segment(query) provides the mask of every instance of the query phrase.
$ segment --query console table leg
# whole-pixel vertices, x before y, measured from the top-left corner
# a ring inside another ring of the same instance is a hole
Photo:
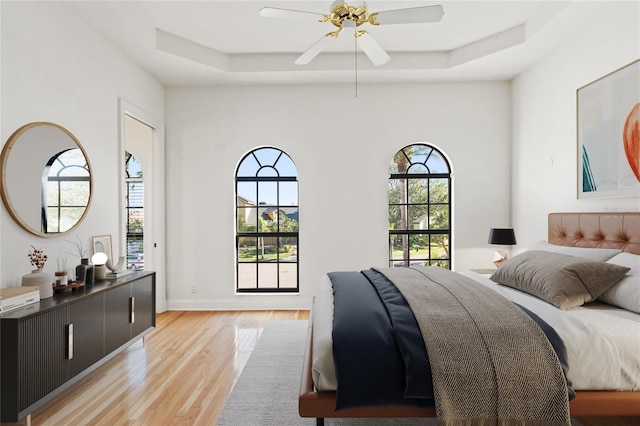
[[[26,418],[26,426],[31,426],[31,414],[28,414]]]

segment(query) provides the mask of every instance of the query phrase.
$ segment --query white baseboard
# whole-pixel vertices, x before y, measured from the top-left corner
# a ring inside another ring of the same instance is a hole
[[[186,311],[199,310],[213,310],[211,311],[224,310],[234,311],[241,310],[310,310],[312,303],[312,298],[300,298],[298,297],[294,300],[279,300],[267,296],[260,299],[249,299],[242,297],[231,299],[179,299],[167,300],[167,310],[182,310]]]

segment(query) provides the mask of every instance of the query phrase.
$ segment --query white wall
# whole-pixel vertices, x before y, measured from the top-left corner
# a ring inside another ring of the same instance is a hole
[[[489,228],[509,225],[510,88],[508,82],[478,82],[399,85],[360,85],[356,100],[353,85],[214,87],[168,88],[166,100],[167,216],[167,288],[169,308],[281,308],[308,307],[320,275],[333,270],[354,270],[388,265],[387,170],[394,154],[402,147],[417,142],[433,143],[448,155],[454,171],[454,265],[458,270],[491,266],[492,248],[486,244]],[[234,296],[235,274],[234,247],[234,178],[236,165],[246,152],[261,145],[273,145],[289,153],[298,168],[300,188],[300,296]],[[191,285],[197,285],[198,294],[191,294]]]
[[[118,226],[119,220],[118,190],[119,174],[118,162],[119,116],[119,97],[159,118],[164,117],[164,87],[80,20],[64,6],[54,2],[1,2],[2,43],[1,48],[1,137],[4,144],[13,131],[26,123],[36,121],[51,121],[64,126],[82,143],[88,155],[93,175],[93,201],[86,219],[72,234],[63,238],[39,238],[27,233],[16,226],[2,205],[0,216],[0,287],[18,285],[22,276],[31,270],[26,254],[32,244],[43,249],[50,257],[45,269],[54,272],[57,258],[68,258],[69,265],[76,265],[79,259],[75,256],[73,246],[65,241],[80,237],[89,249],[90,236],[109,234],[114,238],[113,247],[120,247]]]
[[[170,308],[250,308],[307,307],[320,275],[331,270],[387,265],[386,169],[395,151],[414,142],[434,143],[450,157],[454,173],[454,265],[457,270],[489,266],[492,248],[485,244],[489,228],[514,224],[521,247],[545,237],[548,211],[640,210],[638,199],[576,200],[576,89],[640,57],[639,3],[633,2],[595,4],[594,21],[510,83],[491,82],[361,86],[356,100],[353,86],[273,86],[170,88],[165,99],[164,87],[61,5],[51,2],[1,2],[1,137],[4,142],[17,127],[32,121],[52,121],[67,127],[85,146],[94,172],[94,200],[87,218],[68,239],[82,238],[87,244],[91,235],[118,234],[118,98],[122,98],[161,120],[167,115],[167,288]],[[237,162],[250,148],[270,144],[289,152],[298,166],[300,183],[300,258],[301,296],[234,296],[233,176]],[[31,244],[44,248],[50,256],[52,269],[57,258],[68,257],[72,247],[59,238],[39,239],[17,228],[3,206],[0,211],[0,286],[16,285],[30,267],[25,256]],[[190,293],[195,282],[199,293]]]
[[[576,93],[577,89],[629,63],[640,57],[640,2],[604,2],[592,4],[593,21],[559,45],[553,53],[545,57],[515,79],[512,86],[513,124],[513,220],[519,244],[516,251],[547,237],[547,213],[565,211],[640,211],[640,202],[638,198],[617,198],[594,200],[577,200],[577,172]]]

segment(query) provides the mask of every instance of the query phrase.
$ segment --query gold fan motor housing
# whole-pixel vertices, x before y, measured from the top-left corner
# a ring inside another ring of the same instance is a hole
[[[332,9],[330,14],[325,16],[321,22],[330,22],[340,29],[334,33],[327,34],[337,36],[337,34],[342,28],[345,20],[350,20],[354,22],[356,27],[368,22],[373,25],[379,25],[376,20],[377,12],[369,14],[366,3],[365,1],[359,6],[349,6],[345,1],[338,0],[332,4]]]

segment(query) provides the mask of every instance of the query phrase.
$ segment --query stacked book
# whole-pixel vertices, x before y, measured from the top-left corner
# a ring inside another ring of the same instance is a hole
[[[39,288],[36,286],[13,286],[15,287],[0,288],[0,314],[16,309],[29,304],[39,302],[40,298]]]
[[[111,271],[107,272],[106,277],[106,279],[115,279],[128,275],[132,274],[134,272],[131,270],[123,270],[121,271],[117,271],[115,272]]]

